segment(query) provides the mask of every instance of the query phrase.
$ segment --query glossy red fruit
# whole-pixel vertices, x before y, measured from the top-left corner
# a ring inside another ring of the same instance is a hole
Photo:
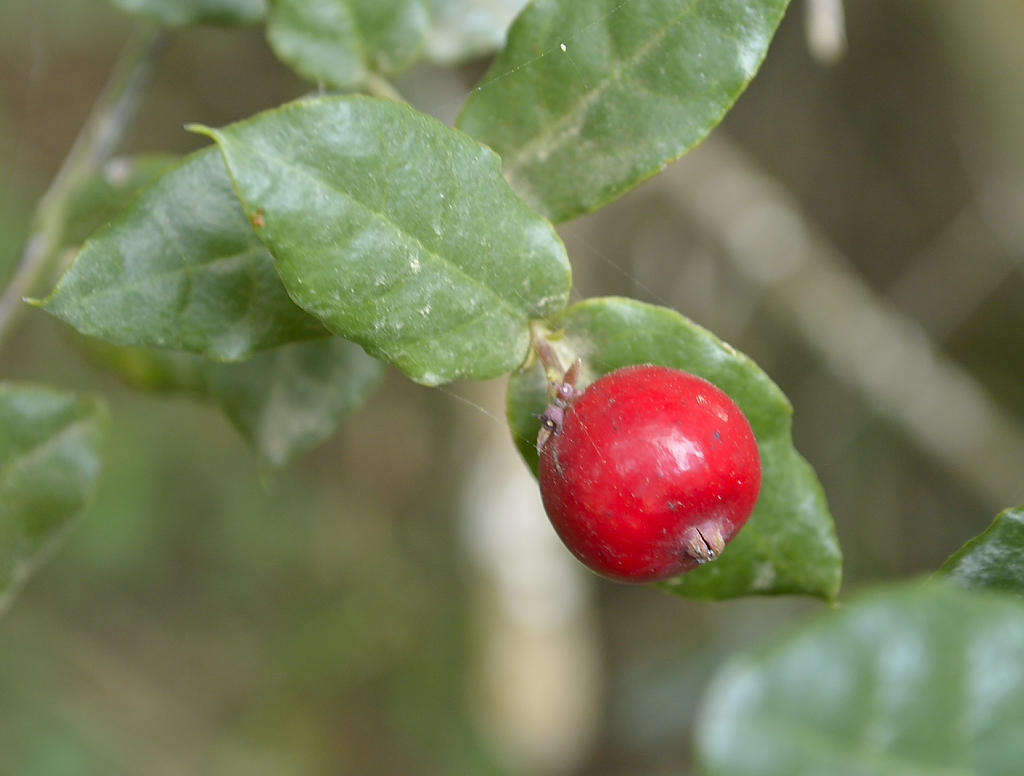
[[[624,368],[603,376],[586,389],[559,408],[556,424],[545,416],[547,435],[542,432],[539,477],[544,506],[560,538],[580,561],[602,576],[625,582],[648,582],[670,578],[717,557],[748,519],[755,506],[761,486],[761,463],[756,441],[748,420],[736,404],[716,386],[692,374],[659,366],[642,365]]]

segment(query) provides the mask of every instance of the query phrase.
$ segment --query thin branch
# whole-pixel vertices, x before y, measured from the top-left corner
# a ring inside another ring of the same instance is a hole
[[[834,65],[844,56],[847,46],[845,16],[842,0],[806,0],[805,31],[810,54],[820,63],[826,65]]]
[[[394,85],[388,80],[382,76],[372,71],[368,71],[364,84],[364,91],[371,96],[383,98],[402,103],[408,102]]]
[[[533,348],[546,372],[555,374],[560,378],[564,374],[565,369],[558,354],[547,338],[545,332],[538,322],[532,322],[530,328]]]
[[[0,299],[0,345],[13,328],[24,309],[23,298],[29,294],[47,271],[63,237],[64,218],[70,194],[82,179],[95,172],[117,149],[136,111],[140,97],[150,80],[154,65],[164,45],[164,34],[159,26],[148,26],[139,29],[125,48],[112,74],[50,186],[37,205],[33,231],[26,244],[19,266]]]

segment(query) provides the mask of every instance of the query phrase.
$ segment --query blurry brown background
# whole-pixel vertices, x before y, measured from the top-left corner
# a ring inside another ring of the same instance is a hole
[[[824,608],[805,599],[753,599],[711,606],[595,579],[556,552],[500,422],[456,397],[465,397],[501,418],[503,381],[427,391],[392,373],[379,393],[330,442],[281,474],[266,472],[214,409],[184,400],[138,394],[88,367],[57,322],[32,311],[0,359],[0,376],[100,390],[111,399],[114,420],[100,493],[53,559],[37,573],[0,627],[0,773],[37,774],[690,774],[690,729],[706,679],[724,657]],[[794,0],[761,73],[713,137],[684,160],[610,207],[561,228],[575,266],[577,296],[621,294],[673,306],[752,355],[786,391],[796,407],[795,438],[826,487],[845,553],[846,592],[877,580],[928,573],[1002,508],[1024,500],[1024,4],[1016,0],[860,0],[847,4],[848,55],[827,67],[807,51],[804,2]],[[7,276],[25,237],[31,209],[65,154],[132,26],[101,0],[0,0],[0,279]],[[300,95],[309,89],[273,59],[258,30],[198,29],[174,34],[125,150],[185,152],[203,143],[181,129],[189,121],[220,125]],[[419,107],[450,121],[484,65],[455,70],[420,68],[398,80],[403,93]],[[488,544],[488,534],[519,521],[509,541]]]

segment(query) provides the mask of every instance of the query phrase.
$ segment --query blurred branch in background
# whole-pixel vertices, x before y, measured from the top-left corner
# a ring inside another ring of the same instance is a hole
[[[962,325],[1009,276],[1020,268],[1024,254],[1024,222],[1019,218],[1024,209],[1024,191],[993,182],[978,191],[976,197],[927,248],[909,259],[902,272],[890,286],[888,294],[901,309],[909,311],[928,331],[935,340],[941,342]]]
[[[1019,81],[1006,75],[1024,70],[1024,51],[1018,43],[1024,14],[1022,5],[986,0],[968,6],[947,0],[937,6],[938,29],[948,38],[947,47],[962,54],[955,60],[969,92],[977,97],[986,111],[961,111],[955,138],[957,153],[963,165],[971,191],[971,200],[930,245],[908,260],[901,275],[894,280],[888,292],[897,303],[925,325],[935,340],[943,341],[971,316],[1005,280],[1024,266],[1024,188],[1020,185],[1024,159],[1020,138],[1024,128],[1024,101],[1020,100]],[[987,117],[982,134],[977,127]]]
[[[32,233],[28,240],[19,265],[0,299],[0,346],[24,309],[23,297],[32,293],[36,285],[47,271],[55,252],[60,246],[64,212],[69,194],[80,181],[100,168],[115,152],[135,114],[140,97],[150,82],[154,66],[164,46],[165,37],[160,27],[152,24],[140,28],[128,43],[111,76],[53,181],[37,206]]]
[[[484,440],[463,489],[462,541],[474,568],[472,613],[477,636],[474,640],[477,718],[492,745],[514,773],[559,774],[576,772],[588,755],[602,721],[602,669],[593,578],[565,550],[548,523],[535,481],[501,428],[479,422],[479,438]],[[500,407],[502,396],[489,397]]]
[[[833,65],[841,59],[846,50],[846,34],[845,15],[842,0],[807,0],[805,11],[805,31],[809,52],[820,64]]]
[[[992,400],[982,385],[966,370],[938,351],[920,326],[874,293],[846,260],[803,216],[792,197],[736,148],[717,134],[680,165],[680,175],[670,177],[670,188],[677,202],[711,233],[742,276],[761,290],[766,308],[790,325],[832,372],[864,394],[868,404],[894,419],[915,443],[994,504],[1016,503],[1021,484],[1019,462],[1024,459],[1024,429]]]

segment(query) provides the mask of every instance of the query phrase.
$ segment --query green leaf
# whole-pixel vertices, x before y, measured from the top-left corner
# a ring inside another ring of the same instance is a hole
[[[1001,512],[986,531],[969,541],[943,564],[939,573],[947,576],[952,581],[967,587],[992,589],[1024,596],[1024,505]]]
[[[557,223],[607,204],[693,148],[718,124],[757,71],[789,0],[534,0],[513,24],[507,45],[464,108],[457,125],[501,154],[508,180],[525,201]]]
[[[109,0],[115,5],[126,11],[149,16],[164,24],[175,26],[199,24],[230,25],[243,25],[256,23],[262,19],[266,9],[266,0]]]
[[[914,586],[875,592],[802,628],[767,649],[731,660],[716,676],[706,694],[703,716],[697,730],[698,753],[707,773],[716,776],[989,776],[1017,776],[1024,761],[1024,612],[1015,600],[940,586]]]
[[[206,398],[208,394],[205,373],[208,365],[218,363],[190,353],[160,349],[118,346],[102,340],[88,337],[76,337],[75,342],[88,361],[97,367],[113,372],[126,384],[137,389],[155,393],[188,394],[198,398]],[[222,364],[227,368],[239,364]]]
[[[144,154],[131,157],[118,157],[107,162],[100,171],[80,182],[70,194],[64,217],[62,244],[77,248],[93,233],[120,214],[141,190],[152,184],[180,160],[176,157],[165,154]]]
[[[283,346],[241,364],[209,364],[206,374],[208,390],[235,426],[269,463],[281,467],[300,454],[314,447],[332,435],[343,417],[361,405],[380,382],[383,372],[381,362],[366,355],[358,346],[337,338]]]
[[[459,378],[486,379],[510,371],[523,363],[529,348],[528,320],[556,313],[567,301],[571,280],[565,249],[551,225],[524,205],[502,179],[499,160],[489,149],[406,105],[363,97],[332,97],[293,103],[220,130],[205,130],[219,143],[247,213],[261,213],[265,226],[257,230],[275,257],[277,269],[293,299],[335,333],[359,343],[372,355],[390,361],[419,383],[434,385]]]
[[[343,89],[357,89],[365,83],[370,72],[389,74],[403,70],[420,55],[429,20],[425,0],[274,0],[267,19],[267,39],[279,58],[305,77]]]
[[[806,593],[834,600],[841,582],[841,554],[824,494],[811,466],[794,449],[791,439],[791,406],[778,387],[750,359],[674,311],[622,298],[604,298],[581,301],[550,322],[562,335],[551,343],[561,352],[566,366],[579,356],[583,360],[582,386],[604,374],[631,364],[648,363],[680,369],[705,378],[726,392],[745,413],[757,437],[763,470],[762,490],[754,514],[719,559],[662,585],[670,591],[693,597],[721,599],[750,594]],[[543,370],[537,362],[529,370],[513,375],[509,385],[508,416],[519,450],[535,473],[537,466],[536,438],[539,427],[537,416],[547,405],[547,385]]]
[[[40,559],[41,555],[84,504],[92,491],[100,469],[99,445],[106,414],[99,401],[47,388],[0,382],[0,614],[4,611],[17,589]]]
[[[453,64],[472,58],[489,54],[503,47],[510,23],[526,4],[527,0],[429,0],[431,24],[426,41],[426,54],[429,59],[440,64]]]
[[[120,375],[130,385],[145,390],[181,393],[215,401],[240,433],[268,463],[281,467],[331,436],[345,415],[359,407],[380,383],[383,372],[381,363],[365,354],[358,346],[335,337],[292,344],[261,353],[243,363],[217,363],[190,354],[164,350],[116,347],[98,340],[86,340],[81,343],[94,361]]]
[[[189,157],[137,197],[128,209],[88,240],[54,292],[39,305],[81,332],[123,345],[154,346],[190,351],[221,360],[241,360],[260,350],[292,341],[325,336],[322,326],[291,303],[275,272],[272,258],[255,234],[237,200],[219,154],[212,147]]]

